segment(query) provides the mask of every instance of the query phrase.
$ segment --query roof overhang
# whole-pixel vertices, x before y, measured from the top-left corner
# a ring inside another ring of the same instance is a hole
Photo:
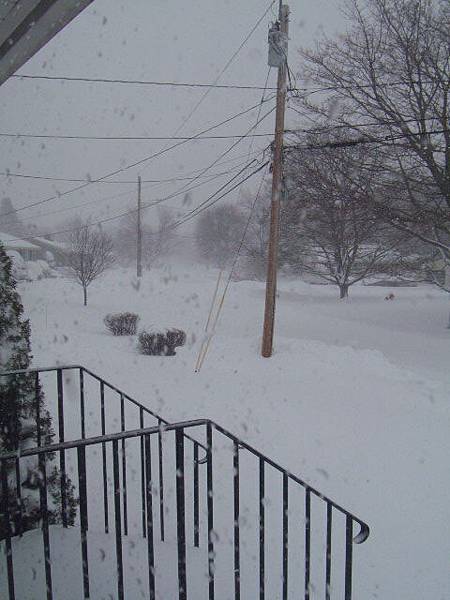
[[[0,0],[0,86],[75,17],[94,0]]]

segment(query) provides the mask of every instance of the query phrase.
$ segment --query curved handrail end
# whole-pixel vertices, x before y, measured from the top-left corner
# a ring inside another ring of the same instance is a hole
[[[359,533],[353,538],[353,542],[356,544],[361,544],[365,542],[368,538],[370,534],[370,530],[369,526],[365,523],[360,521],[357,521],[361,528]]]

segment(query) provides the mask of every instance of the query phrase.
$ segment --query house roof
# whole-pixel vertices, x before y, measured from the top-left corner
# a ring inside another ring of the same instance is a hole
[[[8,249],[23,249],[36,250],[40,250],[39,246],[36,245],[26,240],[19,239],[15,236],[1,232],[0,233],[0,242]]]
[[[85,8],[94,0],[1,0],[0,5],[0,86],[12,75],[29,59]]]
[[[33,237],[31,241],[37,245],[40,245],[48,249],[60,252],[67,252],[69,249],[67,245],[61,242],[57,242],[43,237]]]

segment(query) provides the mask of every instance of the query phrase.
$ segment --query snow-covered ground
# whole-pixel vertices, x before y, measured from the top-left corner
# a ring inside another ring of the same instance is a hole
[[[219,422],[365,520],[371,527],[371,536],[365,544],[355,547],[355,599],[447,600],[450,596],[450,478],[449,474],[450,444],[450,330],[446,329],[450,304],[448,296],[431,287],[404,288],[352,287],[349,300],[339,301],[334,287],[310,285],[292,279],[280,279],[274,356],[268,360],[259,356],[264,287],[260,282],[233,282],[202,372],[193,372],[217,276],[217,271],[180,265],[145,273],[139,287],[130,271],[114,270],[90,287],[88,308],[82,306],[82,289],[66,279],[45,280],[19,285],[27,314],[31,318],[34,366],[81,363],[172,421],[208,417]],[[188,333],[188,343],[173,358],[145,357],[136,353],[136,338],[116,338],[107,333],[102,321],[106,313],[121,310],[138,311],[143,324],[180,327]],[[396,299],[386,302],[385,297],[392,290]]]

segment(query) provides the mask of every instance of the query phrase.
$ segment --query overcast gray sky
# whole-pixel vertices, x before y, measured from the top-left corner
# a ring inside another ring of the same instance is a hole
[[[269,5],[268,0],[128,0],[97,0],[21,69],[20,73],[191,82],[212,82]],[[181,124],[205,91],[197,89],[39,81],[11,79],[0,88],[0,132],[15,133],[115,136],[171,136]],[[85,141],[31,140],[0,138],[1,158],[0,171],[67,178],[97,178],[148,156],[170,143],[161,141]],[[100,183],[19,213],[24,222],[58,227],[58,223],[77,214],[96,220],[119,213],[135,200],[135,185],[113,185]],[[205,167],[230,146],[233,140],[207,140],[185,144],[161,157],[115,176],[112,180],[155,179],[174,177]],[[345,27],[336,0],[291,1],[289,64],[296,73],[298,64],[297,48],[315,43],[321,28],[331,34]],[[192,135],[258,102],[262,92],[250,90],[212,90],[199,109],[181,131],[180,135]],[[267,27],[274,15],[274,10],[263,21],[219,82],[263,86],[267,75]],[[17,209],[71,188],[74,184],[22,179],[0,176],[2,196],[10,196]],[[255,121],[255,111],[216,130],[217,134],[243,134]],[[184,182],[157,186],[144,185],[143,201],[152,201],[178,190]],[[219,179],[192,193],[194,205],[199,203],[226,180]],[[243,156],[249,147],[249,140],[240,144],[226,157]],[[273,131],[272,114],[259,126],[259,132]],[[271,138],[257,138],[253,149],[263,148]],[[227,169],[230,164],[210,169],[213,173]],[[173,200],[165,204],[175,209],[181,202]],[[276,85],[273,68],[268,85]],[[295,123],[293,114],[287,118],[289,126]],[[80,209],[64,210],[82,205]]]

